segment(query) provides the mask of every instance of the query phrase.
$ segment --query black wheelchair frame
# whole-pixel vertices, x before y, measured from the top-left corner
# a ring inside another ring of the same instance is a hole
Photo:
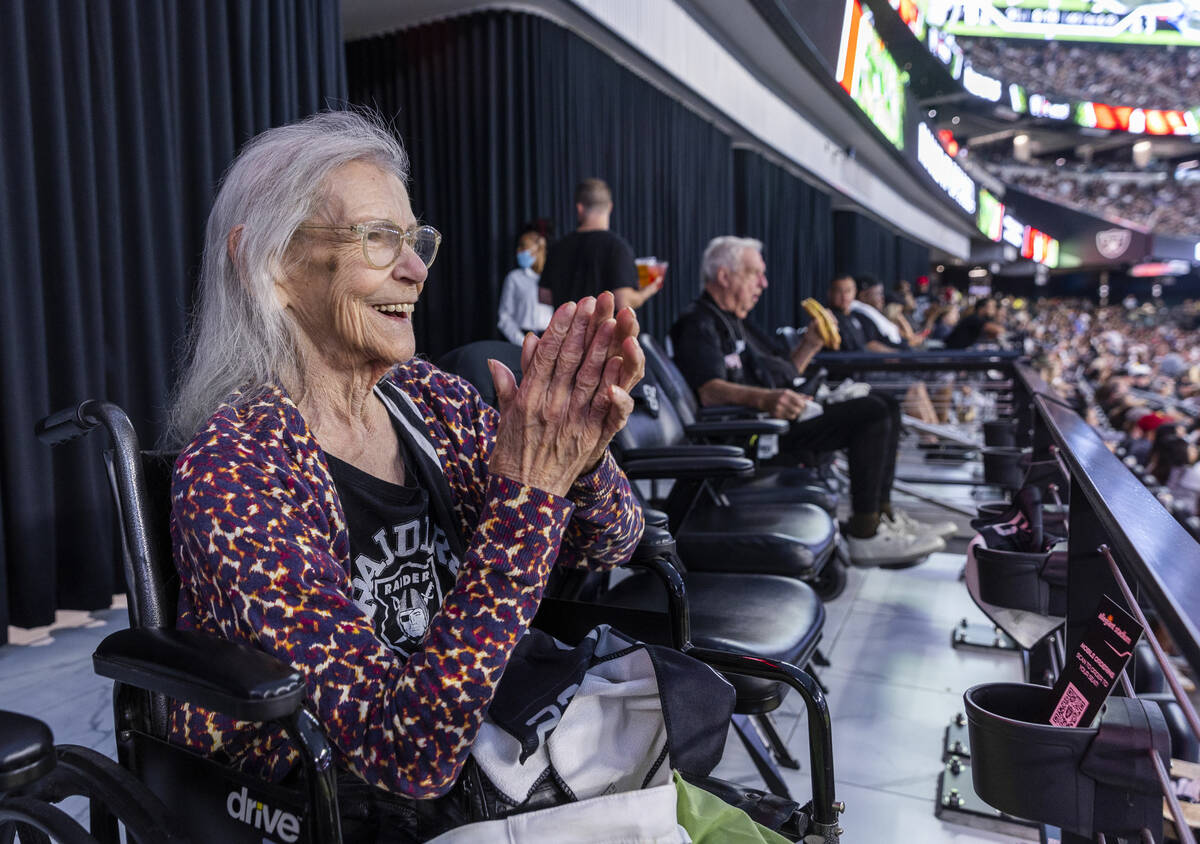
[[[176,585],[167,526],[172,455],[141,451],[133,425],[118,405],[98,400],[88,400],[39,420],[34,430],[39,439],[52,446],[74,440],[101,426],[108,431],[113,446],[105,455],[119,523],[131,627],[104,638],[92,657],[98,675],[114,680],[114,708],[118,759],[132,781],[144,782],[164,805],[151,821],[171,835],[135,840],[219,840],[233,844],[261,844],[271,834],[290,844],[334,844],[341,841],[333,752],[313,715],[303,706],[304,684],[300,673],[271,655],[241,643],[174,628]],[[828,707],[813,677],[787,663],[692,647],[683,580],[670,561],[674,541],[665,531],[644,541],[635,561],[662,577],[669,597],[667,615],[545,599],[534,625],[543,626],[594,619],[625,629],[612,615],[624,612],[637,626],[669,624],[668,643],[721,671],[781,681],[800,693],[807,707],[813,801],[796,816],[790,837],[833,844],[841,839],[836,817],[845,807],[835,801],[831,728]],[[264,782],[167,742],[169,699],[184,701],[246,721],[281,724],[300,752],[303,788],[297,789]],[[93,800],[91,834],[103,844],[120,842],[117,820],[127,820],[114,806]],[[149,492],[146,467],[153,469],[154,492]]]

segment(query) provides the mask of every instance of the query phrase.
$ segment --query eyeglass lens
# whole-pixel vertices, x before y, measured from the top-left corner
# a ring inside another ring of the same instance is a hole
[[[432,264],[436,256],[439,243],[439,238],[435,230],[428,226],[422,226],[408,232],[401,232],[391,227],[379,226],[371,226],[365,233],[364,241],[367,260],[373,267],[380,268],[390,267],[397,260],[406,241],[427,268]]]

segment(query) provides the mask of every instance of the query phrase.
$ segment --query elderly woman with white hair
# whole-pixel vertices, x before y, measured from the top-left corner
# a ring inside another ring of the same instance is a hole
[[[172,433],[184,447],[174,469],[171,524],[176,564],[182,581],[178,625],[250,643],[297,667],[306,677],[307,701],[331,741],[339,767],[375,791],[427,799],[447,792],[458,776],[507,661],[530,623],[553,566],[607,568],[626,563],[642,533],[642,513],[606,446],[627,419],[643,364],[633,312],[615,313],[611,294],[559,306],[543,337],[524,339],[521,385],[504,365],[490,361],[500,412],[486,405],[470,385],[414,356],[413,319],[442,235],[416,220],[406,187],[407,159],[398,141],[379,125],[353,112],[330,112],[265,132],[248,144],[226,174],[208,221],[196,319],[172,412]],[[172,740],[275,781],[286,777],[297,755],[281,730],[246,725],[194,707],[180,707],[172,717]]]

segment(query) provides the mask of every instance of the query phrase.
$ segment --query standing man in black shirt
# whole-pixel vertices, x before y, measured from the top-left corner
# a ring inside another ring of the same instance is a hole
[[[579,224],[577,229],[550,246],[539,282],[540,302],[553,305],[597,295],[606,290],[613,291],[617,313],[625,307],[636,309],[662,288],[662,278],[640,289],[633,251],[624,239],[608,229],[613,206],[611,191],[605,182],[597,178],[588,178],[576,187],[575,201]]]
[[[670,330],[677,364],[703,406],[740,405],[792,422],[789,432],[780,437],[781,456],[843,449],[848,451],[852,512],[847,532],[850,555],[859,566],[911,562],[946,547],[943,539],[891,506],[890,497],[894,475],[898,430],[893,429],[891,407],[877,395],[830,404],[821,415],[797,422],[811,398],[793,389],[803,370],[823,345],[818,332],[807,330],[796,349],[783,349],[776,340],[744,321],[767,286],[761,241],[725,236],[710,241],[702,260],[704,291]]]

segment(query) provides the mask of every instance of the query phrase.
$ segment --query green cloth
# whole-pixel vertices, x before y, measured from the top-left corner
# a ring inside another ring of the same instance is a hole
[[[677,772],[673,772],[677,793],[677,821],[688,833],[695,844],[788,844],[788,839],[752,820],[746,812],[728,804],[716,796],[685,781]]]

